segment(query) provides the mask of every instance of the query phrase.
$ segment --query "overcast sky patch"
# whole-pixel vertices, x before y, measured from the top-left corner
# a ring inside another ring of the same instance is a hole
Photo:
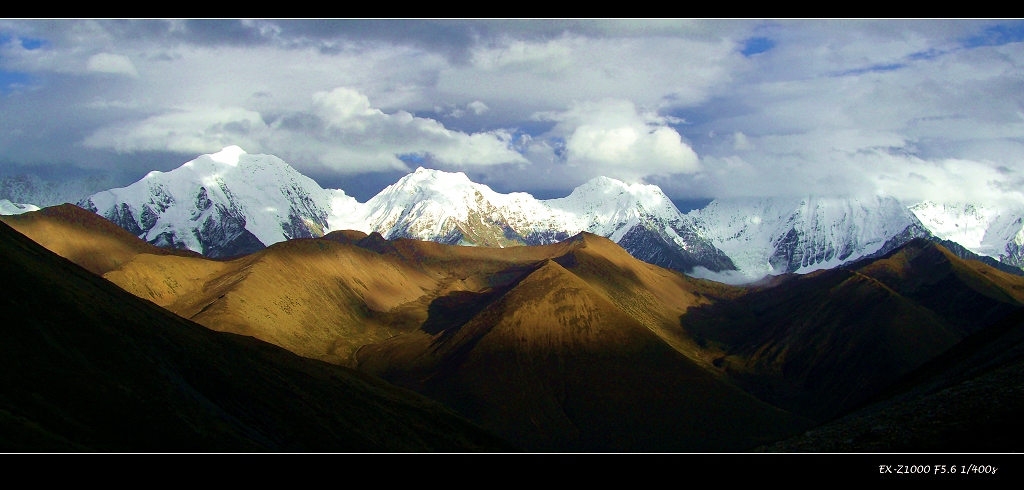
[[[354,195],[371,195],[397,175],[419,166],[462,171],[497,189],[557,196],[597,175],[657,184],[679,202],[719,197],[815,194],[885,194],[908,200],[951,198],[1024,203],[1018,182],[1024,163],[1024,22],[1001,20],[592,20],[570,19],[526,20],[241,20],[56,20],[0,20],[0,110],[4,115],[0,149],[0,174],[58,166],[123,175],[176,167],[188,159],[230,145],[277,155],[325,185],[342,187]]]

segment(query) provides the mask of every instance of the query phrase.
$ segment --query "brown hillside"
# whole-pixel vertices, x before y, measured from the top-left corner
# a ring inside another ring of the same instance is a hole
[[[897,379],[953,346],[966,336],[1018,307],[1016,284],[1020,280],[977,262],[967,263],[933,243],[915,240],[885,257],[856,265],[854,269],[835,269],[797,277],[775,287],[754,290],[727,304],[716,304],[691,310],[682,320],[685,328],[700,342],[719,346],[728,353],[716,362],[723,371],[764,400],[819,420],[827,420],[859,405]]]
[[[134,297],[100,277],[40,247],[5,224],[0,224],[0,286],[5,292],[0,301],[5,312],[0,347],[0,452],[214,452],[285,451],[308,452],[446,451],[508,451],[512,448],[433,401],[353,370],[296,356],[278,347],[246,337],[214,332]]]
[[[416,390],[442,402],[528,450],[553,451],[712,451],[745,449],[800,429],[806,422],[759,401],[725,383],[668,345],[648,328],[620,309],[605,296],[556,262],[547,259],[505,286],[474,297],[451,298],[448,306],[432,310],[441,320],[425,322],[423,329],[359,349],[359,368]],[[464,319],[453,315],[455,311],[471,311]]]
[[[131,260],[139,254],[169,255],[191,257],[202,257],[194,252],[160,248],[147,243],[102,217],[72,204],[64,204],[18,215],[0,216],[0,220],[6,223],[23,235],[27,236],[51,251],[74,262],[90,271],[101,275]]]

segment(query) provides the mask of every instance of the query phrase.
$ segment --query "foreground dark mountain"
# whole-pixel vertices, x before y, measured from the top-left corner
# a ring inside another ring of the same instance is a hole
[[[4,224],[0,224],[0,285],[5,318],[0,346],[0,451],[40,451],[454,451],[505,450],[511,448],[433,401],[354,371],[297,356],[282,349],[248,337],[214,332],[138,299],[101,278],[37,245]]]
[[[849,268],[834,269],[790,278],[775,286],[751,291],[730,303],[709,305],[692,310],[682,319],[688,331],[703,342],[718,346],[726,353],[715,362],[727,374],[762,399],[822,422],[857,407],[898,378],[948,350],[961,340],[1024,305],[1024,278],[999,271],[976,261],[963,261],[942,247],[923,239],[916,239],[880,259],[862,261]]]
[[[128,290],[215,329],[247,334],[282,345],[299,354],[345,364],[351,363],[432,396],[521,447],[532,450],[681,451],[740,450],[789,435],[807,426],[806,420],[770,406],[728,384],[712,369],[710,361],[680,329],[678,318],[688,308],[737,291],[733,288],[691,278],[639,261],[607,239],[586,234],[554,245],[502,249],[452,246],[406,239],[386,241],[379,234],[337,233],[322,239],[292,240],[236,260],[221,262],[200,258],[140,254],[104,276]],[[424,370],[445,372],[424,385],[401,381]],[[446,344],[424,368],[419,354],[438,342]],[[372,353],[393,349],[389,337],[403,346],[403,354],[387,358]]]
[[[763,447],[759,451],[808,452],[1019,452],[1024,434],[1024,421],[1020,416],[1024,407],[1024,309],[1019,309],[993,325],[972,335],[953,348],[896,381],[889,389],[874,397],[875,402],[833,422],[814,429],[800,436]]]
[[[914,382],[893,383],[960,349],[991,325],[1024,305],[1024,279],[957,256],[942,247],[919,238],[881,257],[811,274],[780,276],[765,284],[741,288],[700,280],[639,261],[608,239],[586,233],[546,246],[497,248],[456,246],[349,231],[279,243],[257,253],[227,261],[139,252],[103,275],[122,288],[210,328],[254,336],[304,356],[350,366],[427,395],[525,449],[559,451],[740,451],[802,433],[816,422],[825,422],[889,397],[894,389],[916,390]],[[83,242],[105,243],[85,228],[62,227]],[[132,249],[131,243],[106,250]],[[45,219],[69,219],[58,214]]]
[[[670,284],[667,280],[656,290],[637,287],[640,282],[657,283],[656,268],[635,260],[610,241],[591,235],[580,235],[561,255],[508,272],[507,279],[479,292],[458,292],[431,301],[428,318],[419,329],[358,350],[359,368],[438,400],[529,450],[554,451],[737,451],[757,445],[758,440],[772,439],[805,428],[808,421],[768,405],[724,382],[706,367],[678,334],[667,329],[657,318],[664,307],[653,300],[653,292],[668,293]],[[695,287],[676,289],[676,294],[693,294]]]

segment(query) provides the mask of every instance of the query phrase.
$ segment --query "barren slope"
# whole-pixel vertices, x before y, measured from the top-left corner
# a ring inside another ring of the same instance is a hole
[[[721,303],[691,310],[682,320],[686,329],[702,343],[719,345],[727,354],[715,362],[725,372],[764,400],[819,420],[826,420],[858,406],[897,379],[955,345],[960,340],[1020,306],[1020,287],[1024,285],[1024,278],[1005,274],[978,262],[964,261],[929,241],[915,240],[882,258],[843,268],[807,274],[768,288],[754,290],[728,304]]]
[[[0,216],[0,220],[6,223],[23,235],[27,236],[46,248],[97,274],[103,274],[129,261],[139,254],[169,255],[191,257],[202,257],[194,252],[159,248],[141,240],[102,217],[71,204],[64,204],[18,215]]]
[[[420,330],[359,349],[359,368],[435,398],[530,451],[715,451],[745,449],[799,430],[807,421],[767,405],[724,382],[677,351],[594,288],[554,261],[547,260],[522,272],[508,284],[474,295],[458,294],[436,300],[429,319]]]
[[[62,451],[159,452],[333,451],[452,451],[507,450],[512,449],[437,403],[349,369],[299,357],[275,346],[253,339],[209,330],[138,299],[92,273],[48,251],[0,223],[0,283],[5,320],[0,325],[4,340],[0,345],[0,450],[7,452]]]

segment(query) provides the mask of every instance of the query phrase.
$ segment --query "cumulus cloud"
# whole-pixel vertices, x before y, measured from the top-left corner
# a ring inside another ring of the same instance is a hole
[[[410,155],[428,158],[435,164],[454,167],[485,166],[507,163],[528,163],[523,156],[511,148],[513,136],[506,130],[497,130],[469,134],[449,129],[436,120],[414,116],[405,111],[388,114],[372,106],[367,96],[350,88],[341,87],[313,94],[308,111],[291,113],[275,119],[268,125],[261,113],[243,108],[192,107],[175,110],[139,121],[107,127],[95,132],[82,142],[90,148],[110,148],[120,152],[149,151],[173,151],[185,153],[206,153],[234,143],[251,152],[269,152],[286,158],[291,157],[313,162],[341,173],[356,173],[409,169],[400,157]]]
[[[7,129],[0,137],[4,162],[128,161],[127,153],[173,151],[191,154],[214,151],[227,144],[279,155],[303,170],[303,164],[324,175],[407,170],[412,162],[461,170],[506,190],[567,190],[598,174],[659,184],[674,198],[890,192],[902,198],[1017,199],[1024,172],[1024,63],[1019,22],[946,20],[668,21],[371,21],[12,21],[0,21],[0,70],[29,81],[32,89],[0,98]],[[750,39],[764,39],[767,49],[749,57],[742,53]]]
[[[730,81],[733,71],[745,65],[736,40],[728,39],[693,39],[686,37],[647,37],[641,36],[618,38],[588,37],[568,33],[554,39],[530,39],[502,38],[482,42],[472,48],[470,63],[454,65],[438,72],[436,92],[448,98],[467,97],[483,100],[493,109],[501,108],[506,117],[525,117],[532,113],[567,106],[575,100],[597,100],[612,96],[646,106],[654,106],[669,99],[680,105],[701,103]]]
[[[467,108],[472,111],[477,115],[481,115],[489,110],[489,108],[486,104],[481,101],[477,100],[467,104]]]
[[[526,158],[510,148],[512,134],[503,130],[488,131],[469,134],[449,129],[436,120],[414,116],[405,110],[390,114],[371,107],[368,98],[352,89],[341,87],[328,92],[319,92],[313,96],[314,106],[313,112],[327,123],[327,128],[342,141],[366,148],[376,153],[378,149],[385,148],[394,155],[411,154],[422,154],[430,157],[438,164],[458,167],[467,166],[483,166],[507,163],[526,163]]]
[[[1024,171],[1024,127],[1018,114],[1024,106],[1024,55],[1019,42],[967,49],[948,39],[936,41],[930,32],[864,29],[827,36],[817,24],[810,29],[782,29],[777,47],[758,56],[755,66],[767,68],[746,73],[742,89],[703,108],[705,112],[722,115],[692,127],[693,144],[701,153],[704,172],[668,183],[676,192],[710,197],[818,194],[888,194],[910,203],[921,200],[957,200],[992,204],[1022,201],[1018,176]]]
[[[131,61],[127,56],[108,53],[100,53],[90,57],[87,62],[87,70],[94,72],[109,73],[127,75],[133,77],[139,77],[135,67]]]
[[[555,126],[547,136],[565,141],[563,158],[568,165],[583,168],[587,171],[636,182],[649,175],[664,175],[696,172],[700,167],[699,158],[690,146],[683,142],[679,133],[667,124],[678,120],[661,116],[649,111],[639,111],[633,103],[627,100],[607,99],[601,101],[576,103],[566,111],[535,114],[535,119],[555,121]]]
[[[192,107],[173,111],[141,120],[100,129],[83,140],[84,146],[92,148],[109,148],[123,154],[140,151],[167,151],[198,154],[211,152],[230,145],[238,145],[250,151],[259,149],[258,141],[266,135],[268,128],[259,113],[240,108]]]

